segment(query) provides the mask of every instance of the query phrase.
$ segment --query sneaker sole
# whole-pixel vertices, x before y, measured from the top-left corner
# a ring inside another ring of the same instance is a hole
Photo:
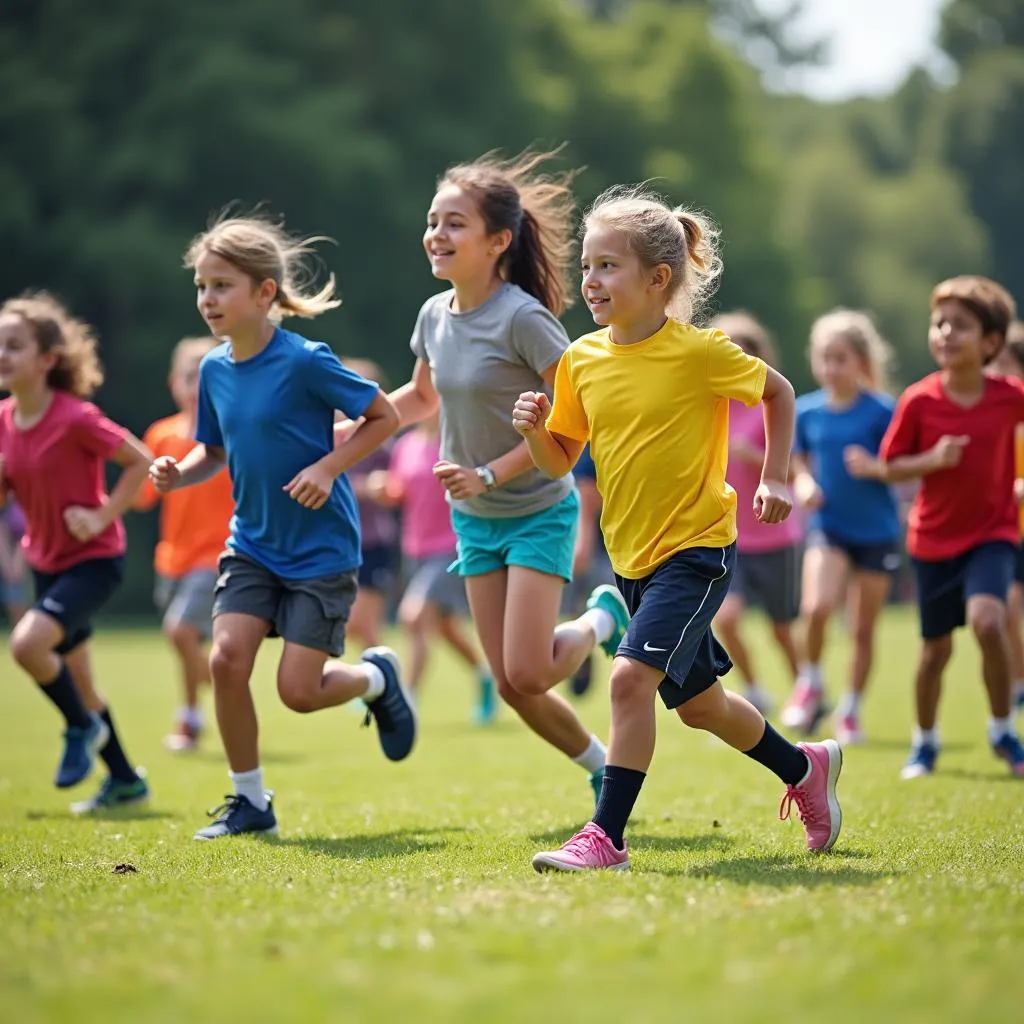
[[[270,828],[261,830],[249,830],[245,832],[237,833],[226,833],[216,836],[204,836],[197,833],[193,835],[193,840],[202,842],[213,841],[220,839],[231,838],[236,838],[245,836],[264,837],[277,837],[279,829],[277,825]]]
[[[832,821],[829,839],[826,844],[814,852],[824,853],[832,849],[840,834],[842,823],[842,811],[836,795],[837,782],[842,769],[843,757],[842,749],[835,740],[826,740],[823,744],[828,752],[829,760],[826,795]]]
[[[570,873],[578,873],[597,870],[604,871],[625,871],[630,869],[630,862],[627,858],[626,862],[596,868],[572,866],[558,861],[546,854],[541,853],[534,856],[532,860],[532,866],[537,873],[553,872]]]
[[[414,749],[418,738],[419,726],[416,706],[403,682],[400,662],[395,651],[387,647],[380,646],[367,649],[361,656],[361,661],[367,661],[369,655],[387,661],[394,673],[397,684],[409,709],[413,723],[413,740],[408,751],[402,758],[392,759],[385,753],[386,757],[396,763],[407,758]]]

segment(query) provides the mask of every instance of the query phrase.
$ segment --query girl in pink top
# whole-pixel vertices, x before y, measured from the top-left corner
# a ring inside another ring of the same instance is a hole
[[[764,714],[770,709],[770,698],[762,688],[754,657],[742,638],[740,626],[745,611],[751,603],[760,606],[770,620],[773,636],[785,659],[792,682],[797,677],[798,659],[791,626],[798,617],[800,606],[800,566],[802,543],[802,523],[796,514],[779,524],[762,524],[753,513],[753,499],[758,486],[764,458],[765,440],[762,410],[732,400],[729,411],[730,447],[727,481],[737,493],[737,559],[729,591],[712,625],[744,681],[746,698]],[[773,366],[777,363],[770,337],[761,323],[744,312],[721,315],[713,324],[725,332],[743,350]]]
[[[398,612],[399,620],[410,636],[412,650],[407,684],[417,692],[426,670],[432,639],[439,634],[466,665],[474,671],[479,682],[478,703],[474,716],[479,725],[492,721],[497,709],[494,681],[460,622],[468,608],[462,576],[447,571],[456,558],[456,543],[445,489],[433,472],[440,458],[439,417],[436,412],[396,441],[387,471],[371,474],[367,482],[369,495],[383,504],[402,507],[401,547],[404,574],[408,581]]]
[[[78,784],[90,774],[97,751],[111,773],[95,798],[71,806],[76,813],[136,803],[149,797],[146,783],[126,758],[105,700],[94,687],[88,647],[92,618],[120,584],[124,570],[125,534],[121,518],[146,476],[151,456],[138,439],[108,419],[87,399],[104,379],[89,327],[73,318],[49,295],[38,294],[7,301],[0,309],[0,388],[11,393],[0,405],[0,506],[12,492],[24,512],[26,530],[21,544],[34,578],[36,603],[18,622],[10,638],[13,657],[58,709],[66,721],[65,748],[54,782],[60,789]],[[104,469],[109,460],[122,467],[121,477],[110,495],[105,492]]]

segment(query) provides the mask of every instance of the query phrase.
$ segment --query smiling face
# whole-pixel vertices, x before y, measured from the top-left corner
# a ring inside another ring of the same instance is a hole
[[[0,389],[7,390],[13,393],[42,386],[55,361],[54,353],[43,354],[29,322],[17,314],[10,313],[0,316]]]
[[[928,339],[931,354],[941,369],[955,372],[979,369],[995,355],[1000,346],[1000,336],[994,332],[985,333],[980,319],[967,305],[955,299],[944,299],[935,303],[932,310]]]
[[[267,317],[276,291],[276,284],[269,279],[258,284],[234,264],[206,249],[195,261],[194,281],[197,291],[197,307],[213,335],[222,338],[229,338],[236,333],[251,331],[259,327]]]
[[[668,269],[663,267],[648,270],[628,246],[627,236],[623,232],[597,222],[587,230],[582,247],[582,294],[596,323],[602,326],[631,324],[650,316],[653,309],[664,311],[664,285],[659,286],[656,280],[658,271]]]
[[[494,273],[498,261],[511,242],[511,231],[505,230],[491,234],[477,204],[471,193],[455,185],[448,184],[441,187],[435,196],[428,212],[426,229],[423,238],[423,245],[435,277],[455,284]]]

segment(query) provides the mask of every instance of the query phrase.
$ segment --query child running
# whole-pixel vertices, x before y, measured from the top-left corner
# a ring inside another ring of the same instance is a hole
[[[225,545],[234,508],[229,477],[225,470],[196,487],[164,495],[160,519],[160,538],[155,551],[155,602],[163,612],[163,632],[175,650],[180,666],[184,702],[179,711],[175,728],[164,740],[165,747],[176,752],[195,750],[204,725],[198,699],[200,687],[209,681],[209,662],[205,645],[212,635],[212,614],[218,559]],[[213,338],[186,338],[178,343],[172,353],[169,388],[180,412],[152,424],[142,439],[156,459],[167,454],[180,462],[195,445],[196,413],[200,361],[218,344]],[[148,479],[133,506],[142,512],[153,507],[162,496]]]
[[[428,299],[419,312],[410,346],[417,357],[411,381],[392,396],[405,424],[419,422],[441,407],[441,458],[434,471],[450,494],[460,573],[465,579],[472,617],[501,696],[533,731],[585,770],[597,796],[606,755],[604,745],[583,726],[571,705],[550,689],[573,674],[596,643],[612,654],[627,625],[627,610],[613,587],[598,588],[581,618],[557,626],[563,584],[570,579],[579,503],[568,468],[555,480],[534,469],[529,452],[511,425],[508,412],[521,392],[549,388],[568,339],[557,317],[566,304],[572,206],[567,178],[542,178],[538,170],[551,154],[528,153],[506,163],[491,156],[450,168],[442,177],[429,210],[423,242],[434,276],[453,287]]]
[[[11,395],[0,403],[0,504],[13,492],[23,510],[25,521],[24,552],[35,582],[35,604],[17,623],[10,638],[13,656],[65,719],[64,750],[54,781],[58,788],[72,787],[89,776],[97,752],[110,771],[95,797],[72,805],[72,812],[82,813],[139,803],[150,795],[147,784],[125,755],[107,702],[95,686],[90,655],[92,620],[123,580],[126,543],[122,517],[145,478],[151,456],[138,439],[108,419],[88,399],[104,380],[90,327],[71,317],[55,298],[42,292],[7,301],[0,309],[0,387]],[[123,470],[110,495],[105,492],[104,473],[106,462],[114,462]]]
[[[401,507],[401,550],[404,561],[403,574],[407,581],[397,616],[412,641],[407,685],[412,693],[418,694],[429,660],[431,643],[438,633],[459,658],[474,674],[479,685],[474,716],[478,724],[489,724],[496,712],[495,684],[470,638],[466,636],[459,618],[468,610],[463,577],[447,571],[458,556],[445,489],[433,473],[440,456],[439,421],[436,413],[396,440],[388,469],[371,474],[366,484],[369,495],[385,507]]]
[[[843,755],[834,740],[795,746],[776,732],[746,699],[723,688],[718,678],[732,666],[710,625],[726,594],[735,559],[735,495],[725,480],[728,451],[728,399],[764,405],[765,457],[754,509],[761,523],[782,523],[792,508],[786,485],[794,418],[794,391],[786,379],[715,330],[699,330],[690,323],[693,310],[713,287],[723,267],[715,251],[715,233],[702,218],[681,208],[673,210],[642,188],[614,188],[600,197],[586,216],[582,258],[584,296],[600,330],[574,341],[558,365],[553,409],[543,392],[525,393],[516,403],[512,416],[539,467],[554,478],[568,471],[589,439],[603,498],[602,526],[618,584],[633,617],[613,663],[610,682],[612,729],[602,789],[595,817],[559,850],[535,855],[536,870],[628,869],[630,860],[623,832],[655,752],[655,694],[690,727],[707,730],[774,772],[787,787],[779,813],[784,818],[796,802],[811,851],[830,850],[839,835],[841,815],[835,792]]]
[[[1013,776],[1024,776],[1024,750],[1011,721],[1011,677],[1008,653],[1006,603],[1020,538],[1019,510],[1015,499],[1014,440],[1017,425],[1024,421],[1024,387],[1018,381],[984,374],[984,368],[1002,349],[1016,309],[1012,297],[996,282],[978,276],[962,276],[939,283],[932,292],[928,345],[939,370],[908,387],[898,400],[894,417],[882,444],[880,460],[863,460],[859,472],[888,481],[922,478],[909,518],[907,544],[915,569],[922,644],[915,684],[917,722],[909,757],[900,775],[906,780],[933,774],[940,748],[937,721],[943,674],[952,654],[954,630],[968,624],[981,650],[983,679],[990,708],[988,739],[994,754],[1007,763]]]
[[[821,664],[828,622],[846,599],[853,650],[849,687],[837,709],[836,738],[844,745],[863,742],[859,711],[872,669],[877,618],[889,594],[895,569],[899,568],[901,526],[896,498],[891,488],[875,478],[858,475],[857,460],[874,458],[892,417],[893,401],[884,393],[886,365],[891,352],[868,316],[862,312],[838,309],[818,319],[811,329],[810,368],[821,389],[798,398],[794,455],[793,491],[799,503],[810,512],[803,570],[802,601],[804,659],[794,691],[781,714],[783,725],[811,734],[826,712],[825,687]]]
[[[1009,654],[1013,682],[1013,704],[1018,710],[1024,707],[1024,631],[1021,624],[1024,619],[1024,542],[1017,551],[1013,581],[1010,586],[1007,602]],[[1006,345],[986,368],[987,372],[1024,381],[1024,323],[1014,320],[1007,333]],[[1024,424],[1018,424],[1015,435],[1015,476],[1018,481],[1024,480]],[[1021,504],[1020,515],[1021,536],[1024,541],[1024,489],[1017,492],[1017,502]]]
[[[316,294],[306,294],[295,284],[306,272],[301,262],[313,239],[295,240],[271,223],[253,218],[228,218],[194,239],[184,261],[194,271],[198,308],[213,335],[227,340],[201,361],[195,448],[179,462],[168,454],[154,461],[150,476],[160,492],[202,483],[228,466],[236,508],[216,587],[210,665],[217,719],[236,791],[212,814],[217,820],[194,835],[204,841],[241,833],[274,833],[277,823],[271,797],[264,787],[250,679],[258,650],[266,636],[281,635],[284,646],[277,673],[277,691],[286,707],[304,714],[363,698],[376,722],[384,754],[393,761],[407,757],[415,743],[416,721],[402,688],[398,659],[387,647],[366,650],[358,667],[334,659],[343,652],[346,620],[355,596],[360,544],[357,506],[344,471],[395,432],[399,417],[377,386],[345,368],[329,348],[276,326],[283,316],[313,317],[336,306],[333,277]],[[360,423],[347,440],[334,447],[335,409]]]
[[[779,524],[766,524],[756,516],[754,499],[760,483],[765,451],[764,417],[760,408],[733,399],[729,408],[729,457],[726,480],[736,493],[737,555],[729,590],[712,624],[744,682],[746,699],[763,714],[769,713],[772,701],[762,685],[754,655],[744,640],[739,626],[749,605],[759,605],[770,622],[773,637],[786,662],[791,684],[797,675],[797,653],[791,626],[799,615],[802,532],[800,517],[792,514]],[[710,325],[720,330],[748,354],[776,367],[774,348],[767,331],[754,317],[740,311],[718,316]]]

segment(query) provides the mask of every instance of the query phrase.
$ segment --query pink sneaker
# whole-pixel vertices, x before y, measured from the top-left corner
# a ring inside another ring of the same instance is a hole
[[[780,713],[780,721],[786,727],[806,732],[812,731],[823,713],[824,707],[823,693],[820,688],[816,689],[805,679],[801,678],[797,680],[794,691]]]
[[[628,870],[630,866],[627,846],[618,851],[604,830],[591,821],[558,850],[538,853],[532,859],[533,868],[539,872],[550,870],[569,872],[595,869],[618,870]]]
[[[792,803],[796,803],[800,819],[805,829],[809,851],[826,852],[834,846],[841,830],[842,814],[836,795],[836,785],[842,766],[842,751],[835,739],[817,743],[801,743],[797,746],[806,754],[811,764],[810,773],[804,781],[795,786],[788,786],[780,805],[779,818],[783,820],[789,819]]]
[[[859,718],[854,714],[841,716],[836,728],[836,741],[843,747],[848,746],[859,745],[864,742],[864,737],[859,725]]]

